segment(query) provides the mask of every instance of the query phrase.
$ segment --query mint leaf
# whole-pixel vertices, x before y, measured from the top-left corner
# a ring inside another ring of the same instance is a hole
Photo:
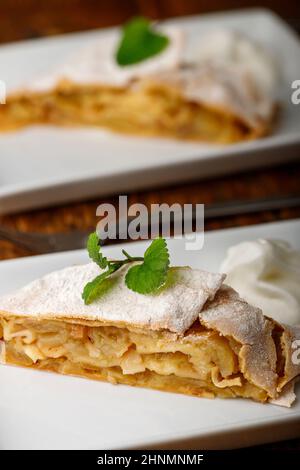
[[[104,281],[106,281],[109,276],[120,267],[118,263],[115,264],[110,266],[106,271],[95,278],[85,286],[82,295],[82,297],[86,305],[90,304],[101,296],[105,290],[103,287]]]
[[[119,66],[127,66],[139,63],[162,52],[169,44],[169,38],[166,36],[155,31],[149,20],[143,17],[136,17],[124,25],[122,37],[116,53],[116,60]]]
[[[103,256],[100,250],[101,250],[99,243],[99,239],[97,234],[98,233],[94,232],[88,237],[87,247],[89,255],[89,256],[100,268],[104,269],[107,267],[108,263],[107,258]]]
[[[82,298],[87,306],[112,288],[117,280],[117,277],[109,277],[115,272],[125,265],[135,262],[142,262],[142,264],[136,265],[129,269],[125,277],[125,282],[128,288],[142,294],[147,294],[153,292],[165,284],[169,267],[169,255],[166,242],[162,237],[154,240],[146,251],[143,257],[136,257],[130,256],[125,250],[121,250],[126,259],[118,260],[110,260],[103,256],[100,250],[99,239],[96,231],[89,236],[87,246],[90,258],[101,268],[105,270],[91,281],[87,283],[82,292]]]
[[[169,259],[169,255],[165,239],[159,238],[154,240],[146,251],[144,257],[144,261],[142,264],[131,267],[126,274],[125,281],[128,288],[136,292],[143,294],[147,294],[155,291],[165,283],[170,262]]]

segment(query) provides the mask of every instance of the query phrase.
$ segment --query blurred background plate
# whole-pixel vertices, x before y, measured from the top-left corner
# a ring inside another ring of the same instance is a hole
[[[278,17],[264,8],[190,17],[171,21],[188,32],[190,39],[189,48],[198,47],[199,34],[211,29],[232,28],[242,31],[271,49],[281,65],[284,76],[279,92],[279,97],[283,104],[282,115],[278,127],[271,136],[255,141],[227,146],[218,146],[159,139],[139,138],[123,136],[96,129],[83,129],[69,130],[46,127],[29,128],[16,133],[0,134],[0,213],[4,213],[119,192],[129,191],[198,178],[244,170],[278,163],[299,158],[300,134],[299,106],[291,104],[291,82],[300,77],[300,45],[296,34]],[[8,91],[31,77],[49,70],[68,53],[75,51],[97,37],[107,34],[105,30],[101,30],[7,45],[0,47],[1,79],[7,83]]]

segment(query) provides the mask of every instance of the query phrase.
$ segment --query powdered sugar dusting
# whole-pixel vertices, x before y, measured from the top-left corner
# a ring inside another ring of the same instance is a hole
[[[223,281],[224,275],[210,273],[185,267],[171,269],[169,279],[166,286],[157,293],[150,295],[142,295],[128,289],[124,280],[128,267],[123,268],[112,276],[106,289],[101,298],[89,305],[85,305],[81,297],[84,286],[96,276],[100,274],[99,269],[94,263],[71,267],[50,274],[41,279],[35,281],[13,294],[0,298],[0,311],[22,316],[49,317],[57,318],[61,317],[80,318],[145,326],[153,330],[166,329],[179,334],[184,333],[197,318],[206,301],[213,298]]]

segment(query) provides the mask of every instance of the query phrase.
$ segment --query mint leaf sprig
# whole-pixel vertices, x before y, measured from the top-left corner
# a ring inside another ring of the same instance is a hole
[[[85,304],[90,304],[102,295],[103,291],[103,284],[109,277],[123,266],[130,263],[141,262],[141,264],[135,265],[129,268],[125,277],[125,283],[129,289],[142,294],[149,294],[154,292],[165,284],[170,263],[168,250],[166,241],[162,238],[154,239],[142,257],[132,257],[125,250],[121,250],[126,259],[118,260],[110,260],[101,254],[100,241],[96,231],[88,237],[87,247],[89,256],[100,268],[106,270],[85,286],[82,295]]]
[[[150,20],[141,16],[132,19],[124,25],[121,39],[117,49],[115,58],[119,66],[130,66],[139,63],[160,53],[169,45],[169,38],[155,30]]]

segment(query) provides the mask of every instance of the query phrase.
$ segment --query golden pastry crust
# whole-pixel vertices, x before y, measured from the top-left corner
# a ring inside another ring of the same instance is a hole
[[[282,334],[280,340],[280,345],[282,349],[282,354],[284,359],[284,363],[283,367],[282,376],[279,382],[277,389],[278,392],[281,392],[286,386],[288,384],[300,374],[300,363],[297,364],[293,359],[293,354],[295,351],[294,341],[295,343],[298,339],[298,343],[300,339],[300,324],[293,327],[286,325],[285,324],[282,330]]]
[[[206,326],[215,329],[224,336],[233,338],[239,345],[239,350],[238,355],[240,368],[245,377],[254,384],[266,390],[271,397],[276,397],[278,376],[276,372],[277,357],[275,343],[273,339],[272,334],[274,327],[274,323],[268,319],[262,314],[261,310],[251,306],[245,301],[241,299],[235,291],[229,287],[223,286],[218,292],[214,300],[200,314],[200,322]]]

